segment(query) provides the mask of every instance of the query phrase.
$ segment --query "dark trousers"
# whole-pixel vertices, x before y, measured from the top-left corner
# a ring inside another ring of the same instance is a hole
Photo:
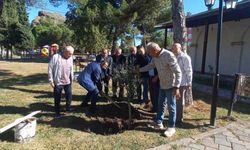
[[[104,83],[104,91],[106,95],[108,95],[109,89],[109,84],[110,78],[111,77],[107,76],[103,79]]]
[[[137,98],[140,102],[142,99],[141,97],[142,93],[142,82],[140,81],[139,80],[136,84],[136,89],[137,87],[136,91],[137,89]]]
[[[69,110],[70,108],[72,97],[72,89],[71,84],[67,84],[69,85],[55,85],[54,90],[54,100],[55,112],[56,114],[60,114],[60,106],[61,98],[62,90],[66,91],[65,92],[66,106],[66,110]]]
[[[185,92],[186,92],[188,87],[186,86],[180,86],[180,93],[181,97],[180,98],[176,100],[176,106],[177,112],[176,121],[178,122],[182,122],[183,120],[183,111],[185,103]]]
[[[98,92],[99,94],[98,90],[94,90],[92,91],[88,91],[87,95],[86,96],[84,102],[83,100],[83,104],[87,104],[90,100],[91,102],[91,106],[94,107],[96,106],[96,104],[98,97]]]
[[[158,106],[159,88],[160,88],[159,81],[159,80],[156,82],[154,82],[152,81],[153,77],[150,77],[149,84],[150,97],[153,107],[153,111],[156,112],[157,112]]]
[[[124,97],[124,84],[118,81],[113,80],[112,83],[113,96],[116,96],[118,85],[119,87],[119,96],[120,98]]]
[[[142,82],[138,82],[137,85],[137,92],[138,100],[141,100],[142,87],[143,85],[143,101],[141,102],[146,103],[150,102],[149,101],[148,95],[149,87],[149,78],[147,77],[143,77],[141,78]]]

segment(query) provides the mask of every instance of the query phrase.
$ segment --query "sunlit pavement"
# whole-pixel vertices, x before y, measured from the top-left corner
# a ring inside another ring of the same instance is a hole
[[[213,129],[207,132],[187,138],[181,139],[170,143],[165,145],[162,145],[158,147],[150,149],[151,150],[166,150],[171,149],[186,150],[250,150],[250,122],[244,121],[238,121],[230,124],[224,127]]]

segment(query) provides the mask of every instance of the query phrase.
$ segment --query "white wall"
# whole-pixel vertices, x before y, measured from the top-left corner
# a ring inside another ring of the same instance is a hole
[[[241,73],[250,74],[250,19],[245,19],[240,21],[232,21],[223,23],[222,36],[221,43],[219,69],[219,74],[232,75],[236,73]],[[189,53],[192,59],[192,63],[195,71],[201,71],[201,67],[203,51],[204,33],[205,26],[200,26],[202,27],[197,27],[192,29],[192,44],[193,46],[189,49]],[[208,40],[205,71],[207,72],[211,72],[211,68],[209,65],[215,70],[215,58],[216,52],[217,30],[217,24],[210,24],[209,27],[209,31]],[[243,42],[243,44],[240,43]]]

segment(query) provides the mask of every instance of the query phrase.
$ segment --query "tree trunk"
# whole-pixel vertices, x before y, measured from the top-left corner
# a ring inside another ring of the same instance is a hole
[[[6,58],[8,61],[9,57],[9,49],[7,47],[6,52]]]
[[[111,26],[109,30],[108,36],[107,37],[109,41],[110,45],[112,42],[112,36],[113,26]]]
[[[0,0],[0,17],[2,14],[3,4],[3,0]]]
[[[174,32],[173,37],[174,43],[179,43],[182,45],[182,49],[185,53],[186,52],[187,46],[187,37],[185,17],[183,2],[183,0],[171,0],[172,6],[172,11],[173,29]],[[193,102],[192,90],[191,89],[186,91],[185,100],[185,104],[187,104],[186,100],[188,100],[189,105],[190,104],[194,103]]]
[[[3,48],[4,47],[0,46],[0,59],[3,59]]]
[[[14,47],[12,45],[11,50],[11,56],[10,56],[12,60],[13,58],[13,53]]]
[[[182,45],[183,49],[183,51],[186,51],[186,46],[185,42],[187,37],[186,34],[185,14],[184,11],[183,0],[171,0],[172,6],[172,11],[173,29],[174,32],[173,37],[174,43],[180,43]]]
[[[111,53],[113,54],[116,48],[117,34],[117,28],[115,26],[115,31],[113,36],[112,47]]]

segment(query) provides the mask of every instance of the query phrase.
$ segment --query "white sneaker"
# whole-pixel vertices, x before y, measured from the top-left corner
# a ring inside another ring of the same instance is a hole
[[[162,123],[158,124],[154,122],[154,123],[148,125],[148,127],[155,129],[164,129],[164,127]]]
[[[174,135],[176,131],[175,128],[168,128],[164,133],[164,134],[166,137],[170,137]]]

